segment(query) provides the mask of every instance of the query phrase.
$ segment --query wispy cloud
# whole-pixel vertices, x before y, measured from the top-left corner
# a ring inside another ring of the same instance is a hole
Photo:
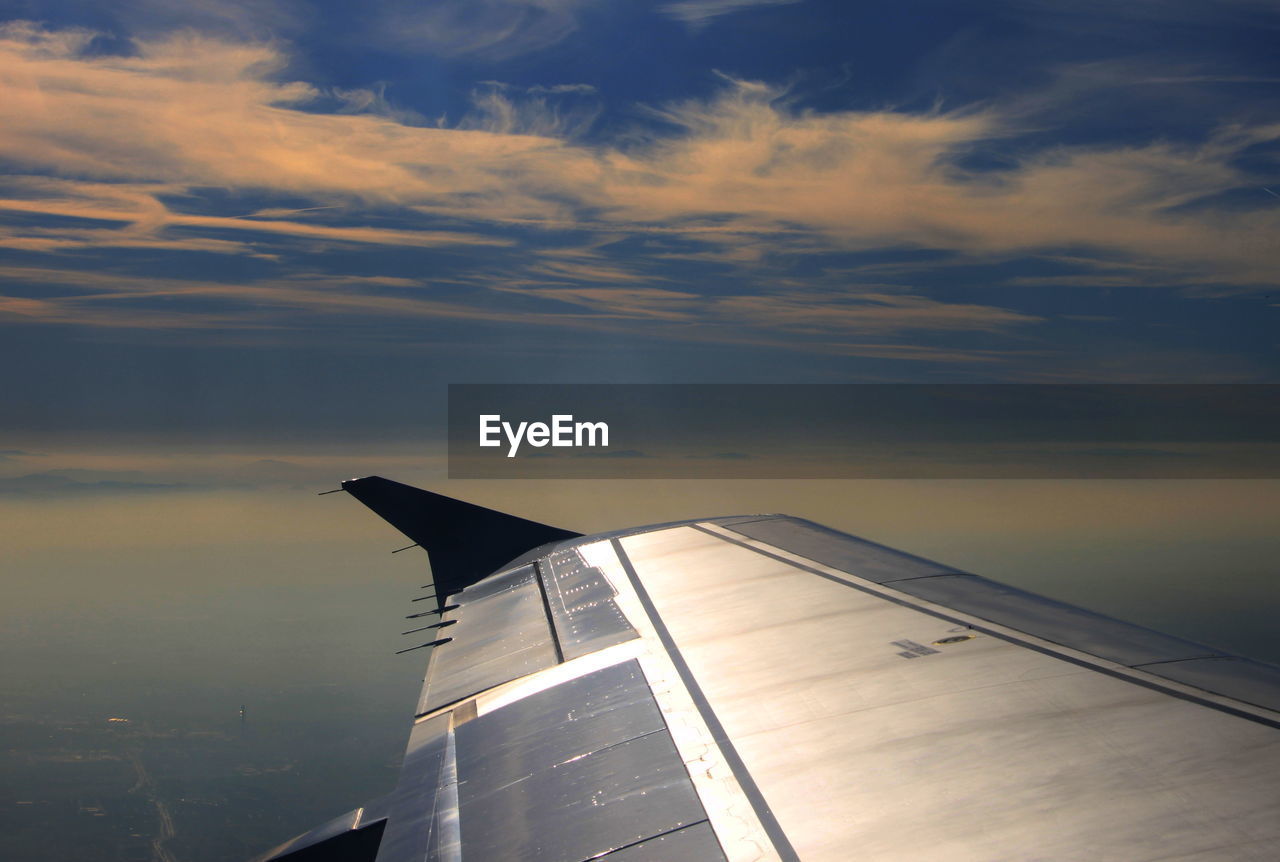
[[[71,264],[8,269],[19,285],[0,300],[0,315],[11,321],[125,329],[273,331],[344,317],[390,321],[459,320],[561,327],[908,360],[995,362],[1010,351],[941,344],[950,333],[1023,333],[1044,322],[1037,314],[927,291],[912,276],[944,266],[1031,256],[1075,267],[1007,277],[1014,288],[1085,284],[1241,291],[1280,279],[1279,210],[1245,155],[1280,141],[1280,123],[1224,123],[1195,141],[1035,146],[1022,139],[1070,90],[956,110],[804,110],[782,88],[725,77],[712,95],[648,108],[644,125],[613,139],[591,131],[601,97],[585,85],[561,83],[522,88],[491,81],[476,89],[474,110],[452,126],[426,124],[375,87],[335,93],[284,77],[288,56],[282,44],[183,34],[138,40],[129,54],[90,50],[93,33],[12,23],[0,31],[0,158],[28,173],[0,188],[0,246],[27,253],[137,249],[253,257],[278,266],[270,276],[166,278]],[[365,280],[315,276],[302,251],[395,248],[430,254],[445,248],[483,251],[455,270],[421,280],[408,277],[437,263],[367,273]],[[797,274],[806,260],[883,249],[940,253],[920,263],[849,265],[847,271]],[[545,10],[544,39],[563,31],[576,4],[507,4]],[[973,167],[969,156],[990,150],[1007,156],[995,166]],[[1253,203],[1219,204],[1241,188],[1255,191]],[[503,43],[492,33],[473,42],[479,52]],[[741,4],[720,4],[696,4],[707,14]],[[699,276],[713,270],[725,279],[713,284]]]
[[[962,331],[995,332],[1042,321],[1036,316],[992,306],[944,302],[902,292],[892,294],[873,289],[848,289],[827,292],[799,291],[706,295],[658,288],[600,287],[596,288],[506,288],[532,296],[580,305],[611,317],[666,320],[699,328],[693,337],[708,338],[705,328],[732,326],[796,336],[836,337],[898,334],[915,331]]]
[[[758,326],[774,326],[797,332],[812,333],[884,334],[912,331],[998,331],[1014,326],[1041,322],[1039,317],[993,306],[942,302],[919,296],[873,292],[857,292],[833,295],[827,294],[791,292],[784,294],[727,297],[716,302],[716,310],[727,318],[740,320]]]
[[[692,321],[706,305],[698,294],[655,288],[640,287],[548,288],[529,289],[507,289],[541,299],[580,306],[600,313],[611,318],[680,321]]]
[[[664,4],[660,7],[663,13],[687,24],[694,28],[700,28],[716,18],[742,10],[764,6],[788,5],[800,2],[802,0],[680,0]]]
[[[526,87],[521,88],[499,81],[484,81],[472,93],[472,110],[458,122],[457,129],[476,130],[503,135],[529,135],[559,139],[573,138],[587,131],[600,113],[601,105],[594,87],[578,84]]]
[[[384,47],[419,53],[426,52],[448,57],[477,56],[489,59],[505,59],[541,50],[558,43],[578,28],[577,13],[589,0],[436,0],[426,4],[409,0],[390,0],[375,6],[369,35]]]
[[[464,197],[500,198],[505,215],[545,216],[560,210],[538,200],[557,170],[568,179],[581,172],[585,156],[549,137],[411,126],[377,114],[322,113],[300,109],[321,97],[319,91],[307,84],[273,80],[286,58],[272,44],[226,42],[188,34],[139,44],[131,56],[82,54],[87,34],[45,31],[30,25],[7,25],[0,41],[0,82],[8,93],[0,109],[0,154],[12,163],[73,178],[267,190],[324,200],[390,206],[413,203],[456,212],[468,210]]]
[[[1249,148],[1280,139],[1280,125],[1224,126],[1199,144],[1059,147],[1026,154],[1004,170],[967,170],[961,157],[979,146],[996,146],[1017,131],[998,109],[917,112],[877,111],[803,112],[789,107],[782,91],[747,81],[728,81],[715,97],[654,108],[653,115],[679,132],[624,149],[572,143],[573,121],[538,95],[517,104],[512,93],[493,85],[463,128],[424,128],[379,115],[317,112],[298,107],[317,96],[313,87],[273,79],[285,60],[277,47],[183,36],[139,45],[134,56],[80,55],[86,35],[11,25],[0,47],[0,76],[8,95],[0,110],[0,155],[39,170],[122,183],[116,204],[11,199],[8,207],[127,221],[131,231],[69,232],[66,242],[157,242],[156,226],[183,224],[211,242],[242,242],[246,230],[339,241],[418,245],[467,242],[460,233],[324,226],[287,218],[223,218],[171,212],[146,187],[213,185],[307,196],[320,203],[408,208],[439,217],[566,226],[593,223],[621,231],[648,226],[708,237],[708,230],[762,236],[804,229],[834,248],[917,247],[981,254],[1036,253],[1079,247],[1212,269],[1219,280],[1257,282],[1280,273],[1280,252],[1272,241],[1280,220],[1276,207],[1219,209],[1186,205],[1256,183],[1236,162]],[[30,247],[57,243],[54,233],[9,234]]]
[[[112,227],[50,227],[37,223],[13,223],[0,228],[0,246],[35,251],[59,251],[71,248],[143,248],[249,254],[256,252],[254,240],[224,238],[252,233],[327,243],[348,243],[420,247],[455,245],[511,245],[511,241],[496,237],[452,231],[414,230],[316,224],[285,218],[306,211],[261,211],[245,217],[221,217],[173,212],[159,197],[180,191],[172,185],[112,184],[29,177],[17,179],[10,187],[10,191],[35,191],[41,196],[0,198],[0,210],[24,216],[47,216],[115,223]]]
[[[226,333],[240,339],[250,332],[277,333],[314,328],[337,322],[350,329],[358,319],[406,324],[416,321],[455,321],[636,334],[667,341],[746,346],[926,362],[994,362],[1020,353],[1008,348],[958,348],[894,342],[894,337],[917,332],[1002,332],[1040,322],[1037,317],[995,307],[941,302],[907,294],[891,295],[871,291],[850,295],[735,294],[715,296],[660,288],[603,286],[598,287],[514,286],[499,278],[486,289],[520,297],[521,303],[488,301],[481,284],[445,299],[424,286],[378,277],[345,279],[313,274],[247,283],[130,276],[7,266],[0,275],[11,284],[57,284],[71,292],[51,297],[0,296],[0,320],[97,328]]]
[[[587,281],[599,284],[613,284],[618,285],[648,280],[662,280],[651,276],[647,276],[616,266],[611,266],[598,263],[587,263],[553,258],[532,266],[532,271],[552,278],[573,281]]]
[[[208,280],[147,277],[28,267],[6,267],[0,271],[11,283],[27,282],[63,285],[73,291],[70,295],[42,298],[18,296],[0,297],[0,316],[41,323],[120,328],[186,328],[201,329],[292,328],[307,323],[291,313],[300,311],[313,315],[359,315],[414,319],[462,319],[513,322],[524,320],[518,312],[436,299],[429,295],[407,295],[405,280],[303,276],[243,283]],[[162,308],[155,307],[154,300],[167,300]]]
[[[1269,208],[1181,210],[1186,204],[1252,184],[1235,160],[1252,146],[1280,139],[1280,124],[1220,128],[1199,145],[1098,146],[1062,147],[1027,154],[1004,170],[966,170],[961,158],[980,145],[994,147],[1016,133],[1017,123],[1006,121],[997,109],[914,114],[886,111],[815,114],[789,111],[779,91],[749,82],[735,82],[715,100],[670,106],[655,113],[685,131],[680,137],[660,140],[630,167],[647,182],[614,187],[614,200],[631,218],[660,220],[722,213],[745,225],[805,224],[846,248],[909,246],[951,250],[969,254],[1045,253],[1057,249],[1087,247],[1153,260],[1192,262],[1215,269],[1219,277],[1249,281],[1280,275],[1280,251],[1268,250],[1280,213]]]

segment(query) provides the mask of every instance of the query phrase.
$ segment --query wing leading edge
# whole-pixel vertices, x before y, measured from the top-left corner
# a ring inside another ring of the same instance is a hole
[[[429,551],[437,585],[439,621],[399,783],[389,796],[295,839],[266,857],[284,860],[607,860],[904,859],[1271,859],[1280,841],[1280,670],[1053,601],[791,517],[751,516],[688,521],[585,537],[373,477],[344,483],[344,487]]]

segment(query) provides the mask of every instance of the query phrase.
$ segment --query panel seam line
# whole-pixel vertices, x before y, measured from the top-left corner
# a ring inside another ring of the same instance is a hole
[[[799,862],[799,858],[756,783],[727,734],[658,613],[652,600],[642,583],[630,559],[618,538],[611,538],[611,543],[623,568],[663,647],[667,653],[703,720],[753,809],[780,858],[786,862]]]

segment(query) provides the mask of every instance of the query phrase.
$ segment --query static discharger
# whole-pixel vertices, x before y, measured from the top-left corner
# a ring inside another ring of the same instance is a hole
[[[412,599],[410,600],[413,602],[436,598],[436,594],[432,594]]]
[[[413,544],[394,550],[390,553],[394,554],[417,547],[421,547],[417,542]],[[326,493],[331,493],[330,491]]]
[[[461,605],[453,604],[434,610],[406,616],[405,619],[412,619],[425,616],[434,615],[438,615],[451,610],[457,609]]]
[[[402,654],[411,651],[427,647],[432,647],[444,644],[450,642],[453,638],[443,638],[402,650],[396,651],[395,655]]]
[[[444,621],[400,633],[401,635],[405,635],[422,631],[441,628],[453,625],[457,623],[457,620],[451,620],[447,621]]]

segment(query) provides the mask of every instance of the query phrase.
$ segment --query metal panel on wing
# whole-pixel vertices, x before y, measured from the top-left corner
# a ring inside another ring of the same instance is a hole
[[[620,561],[647,596],[647,611],[671,655],[688,668],[684,677],[741,761],[739,782],[748,778],[798,858],[810,861],[942,859],[964,862],[1029,859],[1270,860],[1280,835],[1274,807],[1280,785],[1280,741],[1270,720],[1209,704],[1151,684],[1143,671],[1122,673],[1007,634],[987,636],[970,629],[961,612],[908,602],[897,584],[886,587],[737,540],[729,530],[675,529],[620,539]],[[902,583],[913,585],[962,580],[941,575]],[[1104,619],[1080,611],[1070,622]]]
[[[557,664],[557,655],[533,566],[526,566],[483,580],[451,598],[458,608],[444,613],[444,620],[457,622],[442,631],[453,640],[434,649],[417,714],[423,714],[489,688]]]
[[[793,552],[809,559],[878,583],[944,574],[965,573],[958,569],[850,536],[802,519],[775,516],[768,518],[735,523],[730,518],[715,521],[742,535]]]
[[[462,840],[469,857],[488,860],[580,860],[593,858],[707,819],[638,664],[630,660],[557,685],[460,725],[456,730]],[[672,857],[711,861],[722,856]]]
[[[439,859],[437,855],[428,856],[428,845],[438,842],[441,825],[453,814],[442,807],[448,800],[442,792],[443,778],[449,753],[449,714],[443,714],[415,724],[411,733],[396,791],[392,794],[387,826],[378,854],[378,860]]]
[[[577,549],[571,549],[551,554],[539,567],[543,573],[548,605],[565,660],[570,660],[638,636],[614,601],[615,592],[607,579],[600,570],[587,564]]]
[[[715,834],[708,823],[698,823],[599,857],[607,862],[677,862],[681,860],[688,862],[722,859],[723,855]]]

